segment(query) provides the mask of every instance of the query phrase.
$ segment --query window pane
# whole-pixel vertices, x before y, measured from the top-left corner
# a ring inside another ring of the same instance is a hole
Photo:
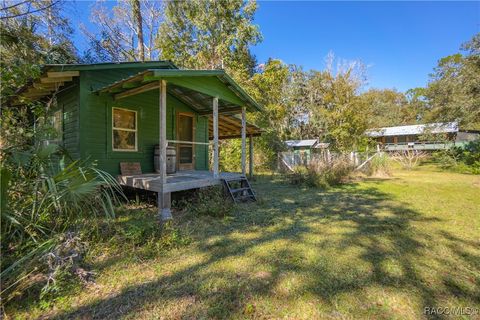
[[[126,110],[114,109],[113,110],[113,126],[116,128],[132,129],[136,129],[135,126],[135,112]]]
[[[181,115],[180,114],[178,123],[179,127],[178,129],[179,136],[179,140],[184,141],[193,141],[193,118],[189,116],[185,116]]]
[[[113,142],[114,149],[131,150],[135,150],[135,138],[136,132],[118,130],[114,130],[113,133]]]
[[[179,162],[182,164],[187,164],[192,163],[193,150],[192,146],[181,146],[179,147],[180,151]]]

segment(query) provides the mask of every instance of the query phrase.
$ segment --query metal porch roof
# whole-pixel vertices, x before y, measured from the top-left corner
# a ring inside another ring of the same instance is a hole
[[[106,93],[113,94],[114,99],[121,99],[127,96],[138,94],[150,90],[157,89],[159,80],[163,79],[167,81],[167,89],[170,94],[194,108],[198,112],[210,113],[212,106],[212,97],[219,97],[219,110],[236,109],[237,113],[240,107],[246,106],[249,111],[260,111],[264,109],[254,100],[223,70],[190,70],[168,69],[150,69],[124,79],[115,82],[96,91],[99,94]]]
[[[219,122],[218,126],[219,138],[220,139],[241,138],[241,129],[242,127],[241,118],[235,115],[223,114],[219,114]],[[246,136],[259,136],[262,134],[262,130],[257,126],[247,122],[246,131]],[[209,140],[213,140],[213,122],[212,117],[210,114],[209,125]]]
[[[380,128],[367,130],[365,134],[370,137],[394,136],[409,135],[417,135],[425,133],[431,133],[435,134],[440,133],[454,133],[459,131],[458,122],[448,122],[444,123],[435,123],[403,126],[387,127]]]

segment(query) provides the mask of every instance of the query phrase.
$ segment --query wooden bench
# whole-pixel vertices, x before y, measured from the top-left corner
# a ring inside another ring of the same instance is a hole
[[[141,175],[142,173],[141,166],[139,162],[120,162],[120,167],[121,175],[124,176]]]

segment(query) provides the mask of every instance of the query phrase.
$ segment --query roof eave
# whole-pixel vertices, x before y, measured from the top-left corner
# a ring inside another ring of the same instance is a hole
[[[163,78],[168,77],[169,71],[172,73],[172,77],[191,76],[217,76],[221,81],[223,77],[228,83],[234,87],[234,91],[243,100],[249,104],[258,111],[264,111],[264,110],[242,87],[237,84],[235,80],[228,75],[225,70],[152,70],[156,78]]]
[[[102,63],[82,64],[48,64],[44,67],[49,67],[56,70],[67,71],[72,70],[79,71],[102,70],[108,69],[127,68],[131,68],[146,67],[150,69],[160,66],[164,66],[169,67],[169,69],[179,69],[172,61],[168,60],[164,60],[160,61],[148,61],[126,62],[106,62]]]
[[[216,77],[221,81],[227,85],[229,89],[253,111],[263,111],[264,109],[252,98],[223,70],[192,70],[170,69],[148,69],[137,74],[115,82],[105,87],[96,90],[97,93],[109,92],[113,88],[117,87],[126,82],[138,77],[143,77],[143,83],[146,83],[162,79],[188,77]]]

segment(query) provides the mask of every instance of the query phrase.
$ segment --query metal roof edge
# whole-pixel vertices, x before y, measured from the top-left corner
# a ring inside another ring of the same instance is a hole
[[[171,68],[169,69],[179,69],[172,61],[168,60],[159,60],[157,61],[142,61],[120,62],[105,62],[86,64],[47,64],[42,67],[47,67],[57,69],[62,71],[71,70],[85,71],[96,70],[114,69],[121,68],[134,68],[143,67],[153,69],[157,66],[166,66]]]

